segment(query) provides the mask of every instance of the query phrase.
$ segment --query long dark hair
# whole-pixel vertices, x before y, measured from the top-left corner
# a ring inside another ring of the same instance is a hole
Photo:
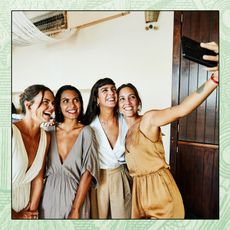
[[[43,85],[37,84],[33,85],[32,85],[26,88],[22,94],[20,94],[19,98],[21,107],[22,109],[22,113],[25,114],[26,112],[25,104],[24,103],[25,101],[29,101],[32,105],[34,102],[34,97],[38,95],[41,91],[42,92],[42,96],[41,101],[39,105],[39,108],[43,100],[45,90],[51,92],[53,96],[54,96],[53,92],[47,87]]]
[[[57,122],[62,122],[64,121],[64,117],[60,107],[61,96],[64,91],[69,90],[76,92],[78,94],[80,103],[81,105],[81,110],[79,115],[77,119],[77,121],[82,121],[84,110],[83,105],[83,101],[82,96],[79,90],[75,87],[71,85],[65,85],[61,87],[60,87],[57,92],[55,98],[55,118]]]
[[[135,97],[136,96],[139,103],[140,108],[138,109],[141,110],[142,106],[142,102],[137,89],[136,88],[132,83],[128,83],[126,84],[122,84],[122,85],[118,87],[117,91],[118,97],[118,102],[119,100],[119,93],[121,90],[122,89],[126,87],[127,87],[131,88],[134,92]]]
[[[100,109],[98,105],[97,106],[98,89],[103,86],[109,84],[116,86],[113,80],[109,78],[102,78],[104,79],[99,79],[93,86],[91,90],[91,91],[87,108],[85,115],[83,119],[83,123],[86,125],[89,125],[100,112]],[[116,111],[116,108],[113,110]]]

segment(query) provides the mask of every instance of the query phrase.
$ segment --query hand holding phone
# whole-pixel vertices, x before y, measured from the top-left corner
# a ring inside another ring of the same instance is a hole
[[[217,54],[216,56],[204,55],[203,58],[205,60],[214,61],[218,63],[219,58],[218,51],[218,45],[214,42],[211,42],[207,43],[200,43],[200,45],[202,48],[206,48],[207,49],[212,50]],[[206,69],[209,71],[215,72],[213,71],[218,71],[218,65],[214,67],[210,67]]]
[[[209,43],[201,43],[184,36],[181,37],[182,52],[182,56],[187,59],[195,62],[208,67],[216,67],[218,64],[218,48],[217,44],[213,42]]]

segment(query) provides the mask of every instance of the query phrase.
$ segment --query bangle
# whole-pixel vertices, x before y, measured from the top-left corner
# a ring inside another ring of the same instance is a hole
[[[214,74],[212,74],[210,79],[216,84],[218,85],[219,83],[220,82],[214,79]]]

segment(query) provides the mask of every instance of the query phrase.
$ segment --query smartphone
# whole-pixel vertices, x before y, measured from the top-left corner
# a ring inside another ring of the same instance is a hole
[[[210,55],[214,56],[219,55],[213,51],[209,50],[205,48],[200,47],[200,42],[198,42],[185,36],[182,36],[181,39],[182,52],[182,56],[187,59],[195,62],[202,65],[209,67],[213,67],[217,66],[218,63],[215,61],[211,61],[205,60],[203,59],[203,55]]]

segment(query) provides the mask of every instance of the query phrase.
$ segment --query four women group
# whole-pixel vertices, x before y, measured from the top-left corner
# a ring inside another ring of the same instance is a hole
[[[75,87],[68,85],[61,87],[57,92],[54,105],[54,95],[50,89],[42,85],[35,85],[28,87],[20,97],[22,111],[25,115],[24,119],[12,125],[13,146],[12,151],[12,218],[24,219],[43,218],[53,219],[76,218],[126,218],[184,218],[184,208],[182,198],[165,160],[165,155],[161,135],[161,126],[166,125],[188,114],[198,107],[218,85],[218,66],[208,70],[213,72],[211,78],[207,81],[195,92],[187,97],[182,103],[177,106],[161,110],[151,110],[142,115],[137,114],[142,104],[137,89],[130,83],[122,85],[116,90],[113,80],[106,78],[98,80],[92,88],[86,112],[83,116],[83,103],[81,93]],[[39,126],[44,122],[48,122],[55,109],[56,124],[51,131],[47,132]],[[203,47],[213,50],[218,53],[218,46],[214,43],[200,43]],[[203,56],[208,60],[218,60],[218,56]]]

